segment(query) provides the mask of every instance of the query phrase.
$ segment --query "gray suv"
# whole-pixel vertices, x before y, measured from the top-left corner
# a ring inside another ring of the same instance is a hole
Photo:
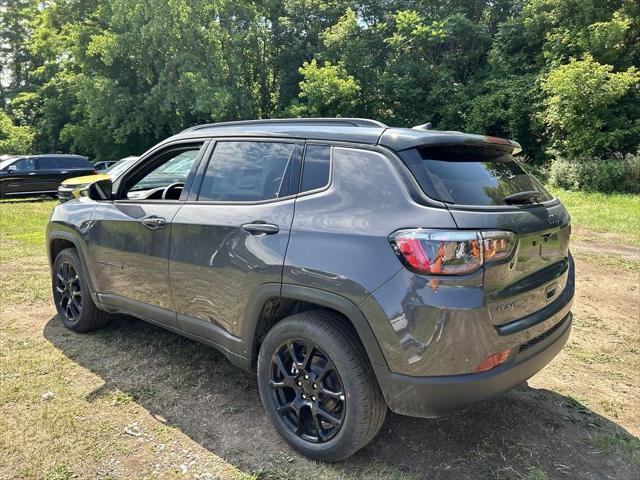
[[[55,207],[48,226],[47,239],[55,304],[64,325],[79,333],[103,326],[115,312],[129,314],[217,348],[240,368],[256,370],[263,405],[280,435],[294,448],[310,458],[337,462],[369,443],[382,426],[388,408],[402,415],[438,417],[495,396],[527,380],[556,356],[569,336],[572,320],[570,309],[574,292],[574,266],[569,252],[570,220],[566,209],[512,156],[520,150],[518,143],[498,138],[435,130],[392,128],[374,120],[337,118],[249,121],[204,125],[191,128],[153,147],[113,182],[104,179],[91,185],[86,196]]]

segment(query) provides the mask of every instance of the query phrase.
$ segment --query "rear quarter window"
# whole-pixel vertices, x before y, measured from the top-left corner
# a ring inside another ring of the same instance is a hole
[[[506,153],[503,147],[481,146],[442,146],[412,149],[400,154],[423,190],[429,197],[446,203],[462,205],[485,206],[507,205],[506,196],[525,191],[537,191],[541,194],[538,198],[538,202],[548,201],[553,198],[540,182],[532,175],[509,153]]]
[[[67,157],[63,157],[58,159],[59,164],[67,168],[73,168],[92,169],[95,167],[90,163],[88,159],[82,158]]]
[[[320,189],[328,185],[330,178],[330,169],[331,147],[326,145],[317,145],[311,144],[306,147],[300,193]]]

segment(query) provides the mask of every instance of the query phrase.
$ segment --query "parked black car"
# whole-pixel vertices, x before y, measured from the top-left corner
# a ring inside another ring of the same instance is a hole
[[[498,138],[430,130],[391,128],[370,119],[296,119],[215,124],[190,128],[151,149],[115,181],[101,180],[89,186],[87,195],[55,207],[47,231],[54,301],[63,324],[79,333],[105,325],[111,314],[125,312],[218,348],[237,366],[256,370],[261,399],[277,431],[293,448],[314,459],[333,461],[345,458],[367,444],[381,428],[388,408],[401,414],[424,417],[441,416],[504,392],[534,375],[558,354],[571,332],[574,267],[569,251],[570,219],[566,210],[513,156],[521,149],[517,143]],[[180,168],[160,176],[172,162]]]
[[[84,175],[95,174],[95,167],[88,161],[87,157],[76,155],[52,154],[44,155],[35,155],[10,157],[0,161],[0,198],[6,198],[47,195],[57,198],[57,189],[61,182],[68,178]]]

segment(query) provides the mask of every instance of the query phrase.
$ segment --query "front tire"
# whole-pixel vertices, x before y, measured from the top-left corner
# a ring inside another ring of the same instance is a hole
[[[91,296],[82,265],[75,249],[69,248],[61,251],[57,256],[54,262],[52,274],[52,284],[53,296],[57,311],[65,327],[76,332],[85,332],[102,327],[111,319],[109,314],[97,308]]]
[[[257,370],[261,398],[274,426],[283,439],[297,451],[312,459],[330,462],[339,461],[351,455],[369,443],[380,430],[386,415],[387,407],[361,343],[355,334],[344,325],[345,319],[331,312],[318,310],[296,314],[281,321],[269,331],[260,348]]]

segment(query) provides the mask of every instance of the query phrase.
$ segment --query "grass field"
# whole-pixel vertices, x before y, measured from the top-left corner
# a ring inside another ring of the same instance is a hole
[[[560,198],[572,216],[572,222],[577,231],[578,238],[594,238],[599,233],[611,234],[624,237],[620,239],[634,245],[640,245],[640,195],[624,194],[607,194],[565,191],[551,188],[552,192],[556,197]]]
[[[333,466],[311,462],[292,452],[278,437],[262,410],[254,377],[231,366],[222,355],[209,348],[137,320],[119,317],[102,330],[79,336],[64,329],[57,319],[50,298],[49,274],[43,241],[46,222],[55,201],[0,201],[0,353],[0,478],[57,479],[87,478],[292,479],[301,477],[327,479],[471,479],[548,480],[557,478],[636,479],[640,466],[640,296],[640,258],[637,196],[612,197],[556,192],[569,208],[578,237],[573,247],[577,268],[577,285],[573,334],[563,353],[525,385],[498,399],[449,418],[434,420],[414,419],[390,414],[375,442],[352,458]]]

